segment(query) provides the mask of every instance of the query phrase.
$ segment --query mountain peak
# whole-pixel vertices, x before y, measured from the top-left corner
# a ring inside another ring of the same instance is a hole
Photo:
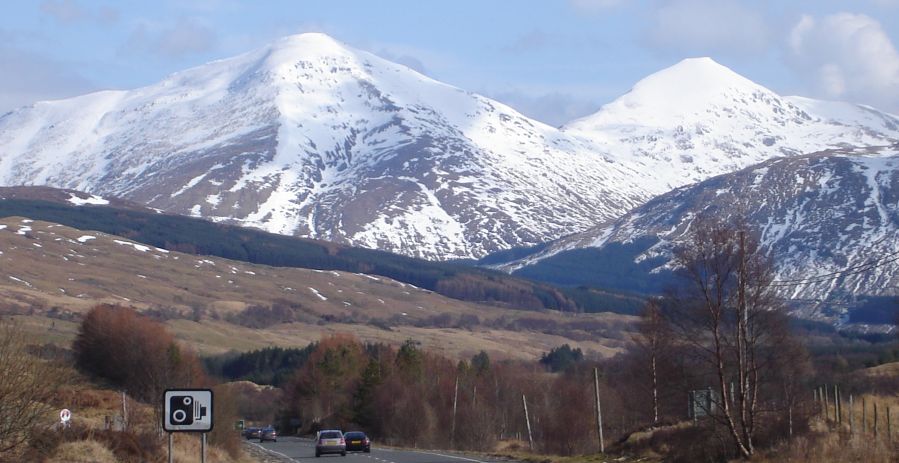
[[[680,124],[682,120],[690,116],[705,113],[710,107],[731,105],[737,94],[742,95],[761,92],[776,97],[772,92],[708,57],[698,57],[685,59],[671,66],[656,72],[637,82],[629,92],[601,108],[598,112],[572,122],[565,127],[576,130],[590,130],[610,124],[638,124],[669,125],[674,121],[674,125]]]
[[[700,91],[704,89],[709,92],[720,90],[723,86],[758,86],[758,85],[709,57],[686,58],[669,67],[648,76],[640,81],[635,85],[634,90],[646,90],[646,88],[668,86],[672,90],[680,90],[686,87],[695,91]]]
[[[319,32],[308,32],[285,36],[272,43],[272,48],[305,48],[310,47],[345,48],[345,45],[327,34]]]

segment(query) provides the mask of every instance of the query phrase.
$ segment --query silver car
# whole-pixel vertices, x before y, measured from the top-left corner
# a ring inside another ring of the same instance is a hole
[[[339,430],[323,430],[318,433],[316,444],[315,456],[319,457],[324,454],[341,454],[341,456],[346,456],[346,442],[343,433]]]

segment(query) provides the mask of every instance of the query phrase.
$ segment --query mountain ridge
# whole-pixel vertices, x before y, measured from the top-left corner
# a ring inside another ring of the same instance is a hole
[[[651,200],[616,220],[559,240],[528,256],[496,266],[516,275],[564,284],[593,284],[616,290],[637,289],[650,293],[662,293],[665,285],[673,284],[672,254],[698,216],[711,216],[721,220],[743,217],[774,263],[778,292],[802,316],[843,325],[851,321],[853,308],[869,299],[899,295],[895,289],[899,276],[899,265],[882,258],[899,253],[891,238],[899,232],[899,148],[898,144],[877,148],[839,149],[799,156],[773,159],[737,172],[717,176],[694,185],[679,188]],[[552,275],[563,275],[568,281],[553,280]],[[627,289],[626,284],[641,286]]]
[[[743,90],[727,97],[701,120],[671,118],[668,126],[601,128],[573,125],[557,129],[525,117],[502,103],[447,85],[366,52],[355,50],[321,33],[286,37],[265,47],[170,75],[160,83],[130,91],[109,91],[26,107],[0,118],[0,185],[45,185],[119,197],[169,212],[256,227],[272,232],[321,239],[437,260],[478,258],[494,251],[541,244],[615,218],[672,188],[744,167],[769,158],[852,144],[883,144],[899,140],[899,125],[892,116],[874,111],[867,120],[841,106],[803,123],[813,128],[798,132],[792,119],[768,134],[757,109],[801,108],[744,78],[727,77]],[[722,115],[749,115],[738,130],[713,130],[726,120]],[[693,60],[688,67],[711,68],[714,75],[737,75],[710,60]],[[620,119],[654,112],[645,108]],[[612,114],[613,102],[596,114]]]

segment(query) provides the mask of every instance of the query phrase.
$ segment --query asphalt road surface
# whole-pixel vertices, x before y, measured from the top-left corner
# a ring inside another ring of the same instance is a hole
[[[315,446],[313,440],[290,437],[279,437],[278,442],[268,442],[260,444],[251,440],[252,445],[263,448],[269,453],[289,462],[308,462],[327,463],[333,459],[335,463],[487,463],[498,462],[509,463],[509,460],[483,459],[486,457],[457,454],[449,454],[437,452],[387,449],[372,447],[371,453],[347,453],[347,457],[342,457],[338,454],[332,455],[323,455],[319,458],[315,458]]]

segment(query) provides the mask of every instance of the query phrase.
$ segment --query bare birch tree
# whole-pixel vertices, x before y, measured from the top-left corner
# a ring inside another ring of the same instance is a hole
[[[667,360],[668,354],[671,347],[671,329],[668,322],[663,315],[660,304],[652,298],[644,306],[641,321],[639,325],[639,333],[634,340],[641,354],[641,360],[646,362],[645,366],[648,379],[652,410],[652,424],[657,425],[660,420],[660,393],[659,388],[661,363]]]
[[[688,240],[675,254],[675,262],[685,279],[685,296],[678,305],[678,313],[671,319],[679,330],[680,341],[692,345],[699,357],[706,362],[714,379],[717,411],[711,416],[726,428],[739,454],[748,459],[755,453],[754,441],[760,421],[761,405],[766,398],[760,396],[761,386],[776,368],[772,361],[776,356],[777,344],[783,341],[783,330],[774,328],[785,321],[779,314],[781,307],[772,290],[772,266],[760,247],[758,241],[741,223],[721,223],[698,217],[692,225]]]

